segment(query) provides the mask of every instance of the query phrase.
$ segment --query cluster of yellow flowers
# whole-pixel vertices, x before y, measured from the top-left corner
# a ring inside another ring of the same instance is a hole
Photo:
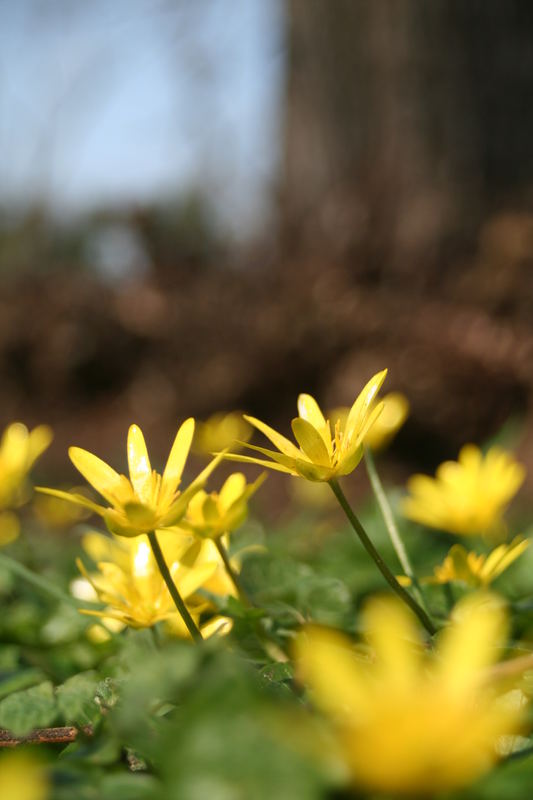
[[[299,679],[309,687],[312,698],[328,717],[353,783],[380,792],[425,795],[466,785],[488,770],[498,757],[501,738],[519,732],[522,718],[519,706],[504,701],[505,689],[493,679],[491,667],[506,646],[506,621],[502,602],[488,593],[470,594],[454,608],[449,626],[438,633],[415,579],[388,507],[383,512],[399,557],[409,574],[396,579],[344,497],[338,479],[351,473],[365,456],[371,475],[373,453],[389,442],[408,416],[408,401],[398,393],[377,397],[387,374],[385,369],[372,377],[350,408],[332,411],[330,423],[311,394],[298,396],[298,416],[291,421],[295,443],[257,418],[218,415],[202,424],[196,434],[192,417],[180,425],[162,474],[152,468],[144,437],[138,425],[130,426],[127,441],[128,478],[85,449],[70,447],[69,454],[73,464],[104,501],[98,502],[79,491],[39,488],[40,492],[101,516],[110,535],[93,532],[84,535],[81,545],[93,566],[77,561],[82,576],[72,584],[76,597],[99,600],[103,607],[83,611],[101,618],[109,630],[164,624],[169,633],[198,640],[231,629],[231,621],[218,614],[216,598],[238,595],[244,604],[250,601],[241,583],[239,560],[228,554],[229,536],[246,520],[249,499],[263,483],[264,474],[251,484],[240,471],[230,475],[218,492],[206,492],[205,483],[222,459],[254,464],[330,487],[360,540],[397,597],[371,600],[362,618],[371,649],[362,650],[340,634],[310,625],[298,637],[295,650]],[[458,461],[441,464],[434,479],[420,474],[411,478],[401,511],[410,520],[456,535],[480,535],[499,542],[491,552],[474,552],[456,543],[425,583],[461,582],[466,588],[483,590],[528,549],[529,541],[519,537],[506,544],[503,513],[524,480],[524,469],[508,453],[493,447],[485,455],[472,444],[461,449]],[[28,470],[50,441],[50,431],[43,426],[30,433],[17,423],[8,428],[0,445],[0,509],[11,510],[23,499]],[[215,457],[185,489],[182,478],[191,447]],[[253,427],[265,435],[276,450],[249,443]],[[427,630],[422,640],[413,613]],[[241,447],[258,455],[242,455]]]

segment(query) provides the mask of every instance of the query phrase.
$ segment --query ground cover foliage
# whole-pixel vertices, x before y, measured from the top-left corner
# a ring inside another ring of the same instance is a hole
[[[17,508],[22,531],[0,551],[0,726],[5,745],[0,754],[0,786],[16,800],[82,798],[212,800],[269,799],[418,796],[462,799],[525,798],[533,780],[533,758],[529,756],[532,714],[527,703],[533,688],[531,635],[533,550],[528,548],[491,579],[491,601],[501,597],[489,616],[504,604],[509,626],[504,640],[495,636],[487,662],[521,663],[495,693],[520,706],[520,722],[505,735],[493,734],[496,755],[479,770],[462,769],[457,788],[436,777],[424,788],[419,778],[408,778],[406,790],[394,771],[394,752],[379,743],[373,757],[382,773],[398,781],[396,788],[359,778],[356,755],[351,763],[341,725],[300,663],[298,644],[307,631],[341,630],[366,668],[379,662],[379,645],[370,640],[365,611],[371,598],[393,593],[327,488],[326,482],[307,481],[305,496],[296,491],[290,510],[275,524],[266,524],[252,508],[240,519],[228,545],[243,592],[199,590],[206,604],[197,615],[224,619],[226,627],[197,645],[162,619],[145,626],[105,627],[106,617],[83,614],[79,610],[105,612],[102,596],[85,600],[73,589],[81,574],[75,561],[81,557],[88,575],[93,568],[82,543],[95,528],[93,517],[60,516],[61,503],[44,508],[41,496],[25,493],[23,506]],[[425,527],[402,514],[406,488],[387,486],[387,496],[432,620],[441,631],[435,638],[416,623],[418,641],[408,646],[433,658],[433,647],[444,629],[453,628],[456,604],[488,586],[475,574],[461,572],[461,559],[448,563],[451,580],[422,582],[444,561],[455,543],[486,555],[518,534],[526,541],[533,530],[526,503],[506,517],[505,527],[488,537],[474,531],[454,538],[442,529]],[[397,576],[403,574],[379,501],[371,494],[355,508],[360,522],[381,555]],[[435,697],[434,717],[427,720],[428,733],[446,713],[446,698]],[[323,668],[341,693],[343,688],[335,663],[324,660]],[[446,729],[438,746],[450,749],[453,739],[473,733]],[[411,775],[416,773],[421,756],[416,746],[409,754]],[[216,471],[209,478],[208,488],[221,486]],[[350,497],[350,474],[341,483]],[[398,674],[402,673],[400,650],[396,652]],[[306,479],[288,476],[293,485]]]

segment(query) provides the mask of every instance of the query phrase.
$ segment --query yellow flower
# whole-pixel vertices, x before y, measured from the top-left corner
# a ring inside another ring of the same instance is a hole
[[[368,382],[350,409],[345,424],[339,419],[335,422],[333,434],[329,422],[324,417],[315,399],[307,394],[301,394],[298,399],[299,416],[292,420],[292,429],[299,446],[294,445],[291,441],[261,421],[252,417],[245,416],[246,420],[260,431],[277,447],[279,452],[249,444],[245,446],[266,456],[271,461],[253,457],[226,453],[225,458],[237,461],[256,463],[288,474],[300,476],[313,481],[327,481],[352,472],[361,460],[363,453],[363,444],[366,434],[381,412],[383,403],[373,404],[376,396],[386,376],[387,370],[383,370]]]
[[[495,598],[470,596],[457,607],[454,623],[441,635],[435,655],[425,654],[411,615],[397,600],[390,598],[370,602],[365,613],[365,626],[376,657],[370,661],[357,656],[345,636],[314,627],[300,636],[297,647],[301,676],[311,689],[316,703],[332,718],[340,746],[354,782],[375,791],[410,796],[453,789],[469,784],[489,769],[496,760],[499,737],[517,732],[521,711],[502,702],[489,685],[486,668],[495,660],[495,647],[502,641],[505,631],[505,622],[501,604],[495,604]]]
[[[476,588],[486,587],[507,569],[519,556],[523,554],[530,544],[529,540],[517,537],[509,544],[503,544],[496,547],[487,555],[468,551],[461,545],[453,545],[442,564],[435,567],[433,576],[423,579],[422,582],[432,584],[444,584],[453,581],[459,581]]]
[[[246,442],[251,438],[252,432],[251,426],[243,420],[242,415],[236,411],[225,414],[221,413],[212,414],[205,422],[198,422],[193,444],[194,451],[207,456],[214,451],[219,451],[231,446],[235,446],[237,441]]]
[[[3,433],[0,443],[0,508],[15,508],[22,504],[27,498],[27,476],[34,463],[47,448],[52,440],[52,431],[48,426],[42,425],[37,427],[30,432],[25,425],[19,422],[15,422],[8,426]]]
[[[179,485],[194,433],[194,419],[188,418],[179,429],[162,475],[152,470],[142,430],[136,425],[131,425],[128,433],[127,450],[130,478],[120,474],[96,456],[78,447],[69,447],[69,455],[75,467],[112,507],[103,507],[80,494],[39,487],[39,491],[77,504],[102,516],[110,532],[123,536],[131,537],[176,525],[184,514],[190,500],[202,487],[222,456],[215,459],[208,465],[185,491],[179,492]]]
[[[469,444],[462,448],[457,462],[449,461],[440,465],[434,479],[424,475],[414,475],[406,485],[411,495],[403,500],[402,509],[405,516],[422,524],[457,534],[479,534],[496,532],[503,527],[503,512],[525,479],[525,470],[510,454],[496,447],[490,449],[484,457],[478,446]]]
[[[92,595],[107,606],[101,610],[83,610],[84,613],[115,621],[134,628],[150,627],[161,621],[170,622],[174,633],[187,638],[188,633],[157,566],[146,534],[133,539],[106,536],[95,532],[84,536],[82,542],[83,549],[97,565],[98,572],[88,572],[79,559],[77,564],[85,579],[75,581],[71,587],[74,594],[82,599],[91,599],[88,590],[92,587]],[[209,542],[192,541],[192,537],[178,535],[176,531],[163,531],[158,534],[159,542],[173,579],[197,624],[202,613],[210,608],[209,603],[195,593],[201,588],[213,592],[214,580],[221,564],[216,548],[208,549]]]
[[[49,783],[44,765],[27,752],[22,751],[6,753],[0,757],[0,795],[8,800],[45,800],[49,795]]]
[[[245,476],[241,473],[232,473],[224,483],[219,493],[213,492],[207,494],[204,490],[200,490],[189,503],[186,515],[180,523],[180,527],[193,533],[198,537],[216,539],[238,528],[247,519],[248,509],[247,501],[257,490],[264,481],[264,474],[252,484],[247,485]]]

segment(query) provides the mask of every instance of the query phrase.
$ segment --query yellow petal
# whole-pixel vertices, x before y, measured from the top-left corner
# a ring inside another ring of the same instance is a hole
[[[121,477],[115,470],[98,457],[87,451],[78,447],[70,447],[68,452],[71,460],[74,465],[87,481],[110,503],[114,504],[114,491],[120,487],[122,482]]]
[[[139,499],[144,503],[150,503],[152,492],[152,470],[144,437],[140,428],[135,424],[130,426],[128,433],[127,446],[128,461],[130,478],[135,492]]]
[[[231,618],[220,616],[216,616],[201,626],[201,632],[204,639],[208,639],[215,635],[219,635],[223,636],[228,634],[231,630],[233,626],[233,621]]]
[[[278,449],[283,454],[292,458],[299,458],[301,455],[297,447],[288,439],[276,431],[266,424],[255,418],[245,415],[243,418],[263,433]]]
[[[194,434],[195,423],[193,418],[188,418],[181,425],[177,433],[163,473],[160,493],[161,501],[164,499],[170,499],[178,487],[189,452]]]
[[[301,393],[298,398],[298,412],[300,417],[306,420],[318,430],[322,427],[326,426],[326,421],[320,408],[316,400],[309,394]]]
[[[355,401],[351,408],[347,418],[344,436],[344,440],[347,446],[351,444],[351,441],[354,435],[356,436],[368,410],[375,399],[384,381],[388,371],[385,369],[372,377],[365,386]]]
[[[114,509],[105,509],[103,515],[106,526],[110,533],[120,537],[133,538],[138,536],[144,532],[130,523],[122,512],[118,512]]]
[[[40,493],[52,496],[89,509],[95,513],[102,515],[106,512],[106,508],[93,502],[86,497],[80,494],[72,492],[67,492],[60,490],[52,489],[45,487],[35,487],[35,490]]]
[[[376,652],[377,664],[376,669],[383,673],[384,680],[402,690],[412,689],[416,684],[418,678],[419,656],[413,644],[420,645],[420,641],[414,619],[407,609],[395,598],[383,597],[372,601],[364,611],[364,621],[365,627],[368,631],[368,639]]]
[[[493,550],[487,557],[484,567],[484,571],[491,580],[495,578],[508,568],[529,546],[529,540],[517,537],[508,545],[501,545]]]
[[[366,688],[361,669],[347,638],[333,631],[315,626],[309,626],[296,638],[296,651],[297,671],[303,681],[312,687],[316,704],[325,711],[341,718],[353,714],[358,715],[366,709],[368,705]]]
[[[28,452],[28,429],[23,423],[15,422],[8,426],[3,433],[0,448],[3,463],[5,464],[9,471],[26,471]]]
[[[27,465],[28,469],[49,446],[53,438],[53,433],[51,427],[44,425],[38,426],[29,433],[28,442],[28,461]]]
[[[170,527],[176,525],[186,512],[188,504],[194,495],[204,487],[207,479],[223,458],[225,457],[226,453],[222,452],[215,457],[194,480],[177,498],[168,509],[159,522],[159,527]]]
[[[117,539],[111,538],[110,536],[101,534],[97,532],[92,532],[85,534],[82,538],[82,548],[92,560],[95,564],[102,561],[112,561],[117,563],[123,568],[127,568],[129,561],[129,549],[122,546]]]
[[[316,400],[310,394],[300,394],[298,398],[298,412],[300,417],[306,420],[318,431],[324,442],[329,454],[331,454],[332,448],[331,432],[329,424],[325,419],[321,410]]]
[[[238,462],[241,463],[249,463],[254,464],[287,474],[296,474],[296,470],[274,462],[249,456],[228,453],[224,456],[225,460]]]
[[[440,662],[440,673],[453,694],[469,693],[479,681],[482,669],[494,662],[498,656],[498,648],[504,645],[506,630],[506,616],[503,610],[501,601],[493,595],[481,592],[463,599],[455,608],[453,613],[454,621],[443,633],[439,644]]]
[[[171,570],[172,576],[175,581],[179,591],[183,598],[187,598],[205,584],[208,579],[212,576],[218,567],[218,562],[212,562],[194,566],[190,568],[180,565],[177,570]]]
[[[331,465],[330,455],[322,437],[317,430],[311,423],[300,417],[293,419],[291,424],[293,432],[302,450],[312,463],[327,467]],[[301,458],[301,453],[298,457]]]
[[[227,510],[232,504],[242,496],[246,488],[246,477],[241,473],[232,473],[225,482],[220,491],[219,496],[220,503],[223,510]]]

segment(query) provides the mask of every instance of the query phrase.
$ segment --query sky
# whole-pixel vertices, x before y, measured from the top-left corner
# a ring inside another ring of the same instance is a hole
[[[167,196],[178,196],[200,184],[212,200],[222,220],[238,233],[259,225],[265,214],[279,156],[283,75],[282,0],[4,0],[0,0],[0,209],[44,201],[61,215],[76,213],[101,204],[140,203]]]

